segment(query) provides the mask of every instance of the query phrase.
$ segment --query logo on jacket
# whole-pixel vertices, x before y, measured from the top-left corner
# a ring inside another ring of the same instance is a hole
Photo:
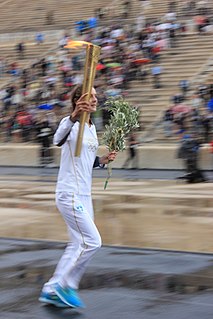
[[[87,143],[88,147],[88,150],[94,152],[98,149],[98,144],[97,140],[93,139],[88,139]]]

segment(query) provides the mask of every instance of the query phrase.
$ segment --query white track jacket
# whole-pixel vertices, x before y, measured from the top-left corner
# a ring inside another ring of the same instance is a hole
[[[70,192],[81,195],[91,195],[92,175],[93,165],[96,157],[98,146],[98,141],[95,126],[93,125],[90,126],[86,123],[85,125],[82,146],[81,153],[80,157],[74,157],[77,138],[78,133],[80,124],[79,122],[72,123],[69,116],[62,119],[56,132],[53,139],[53,143],[56,145],[70,132],[66,141],[62,146],[61,153],[60,167],[58,177],[56,188],[56,192]]]

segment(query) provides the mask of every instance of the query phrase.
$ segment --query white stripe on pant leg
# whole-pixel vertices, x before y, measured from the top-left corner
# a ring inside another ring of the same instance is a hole
[[[78,207],[82,206],[82,202],[89,210],[89,214],[87,211],[88,210],[80,212],[75,210],[75,202],[73,193],[72,195],[72,207],[64,205],[70,202],[70,194],[62,194],[62,198],[58,199],[57,204],[58,208],[62,215],[65,221],[68,226],[70,234],[72,230],[72,237],[75,238],[75,247],[69,246],[67,247],[56,268],[56,270],[52,278],[45,285],[44,290],[51,292],[51,287],[50,285],[56,282],[61,282],[62,285],[67,285],[73,288],[77,289],[82,276],[85,270],[87,264],[92,256],[101,245],[101,239],[97,229],[93,221],[91,216],[92,204],[90,196],[80,196],[77,201]],[[85,240],[84,235],[78,222],[77,215],[84,217],[83,223],[88,230],[89,235],[87,239],[89,246],[87,244]],[[82,262],[79,263],[85,251],[87,254]],[[76,249],[79,244],[79,251]],[[80,247],[82,244],[83,248],[81,250]],[[74,229],[74,223],[75,223],[76,229]],[[73,220],[69,219],[73,216]]]
[[[72,282],[70,282],[70,285],[76,287],[76,290],[79,286],[79,284],[82,277],[85,271],[85,269],[87,265],[90,261],[90,259],[84,262],[84,267],[80,267],[76,266],[72,273],[70,277],[72,278]],[[83,204],[83,206],[86,206],[90,217],[94,222],[94,213],[92,200],[91,196],[84,196],[83,195],[79,197],[81,197],[81,201]],[[96,231],[96,235],[98,239],[99,245],[97,249],[101,246],[101,238],[99,233],[95,225],[94,224]],[[95,249],[94,254],[96,251]]]
[[[80,251],[81,245],[79,241],[78,244],[76,239],[75,242],[69,243],[66,248],[56,267],[55,271],[53,275],[48,282],[44,285],[43,290],[44,291],[49,293],[53,292],[52,285],[57,282],[60,282],[62,277],[63,277],[66,267],[73,262],[74,263],[73,268],[82,251],[82,250],[77,254],[76,259],[77,260],[73,261],[72,260],[74,256],[78,251],[78,248]],[[66,208],[64,205],[63,200],[57,197],[56,202],[57,207],[65,221],[67,225],[69,234],[71,240],[73,240],[73,238],[77,239],[77,237],[72,234],[75,232],[69,224],[65,217],[65,212]],[[63,194],[63,197],[66,202],[69,202],[70,196],[69,194]],[[70,211],[73,210],[74,213],[73,193],[72,195],[72,205]],[[61,194],[59,192],[58,196],[60,197]],[[69,212],[70,215],[73,212]],[[72,233],[71,235],[71,231],[72,229]],[[79,234],[79,229],[78,232]],[[76,234],[77,236],[77,231]]]
[[[95,226],[96,232],[96,237],[95,244],[90,251],[90,257],[84,260],[80,265],[78,264],[77,264],[70,274],[69,286],[74,287],[77,289],[78,289],[80,281],[85,271],[86,267],[90,261],[91,259],[91,258],[101,246],[101,238],[98,231],[96,227]],[[87,252],[86,250],[85,252]]]
[[[79,256],[76,260],[75,264],[69,269],[65,271],[62,281],[61,280],[62,285],[67,285],[73,288],[78,289],[79,283],[87,265],[92,256],[101,245],[101,239],[98,231],[92,219],[87,211],[83,209],[82,203],[82,199],[85,199],[85,196],[80,196],[76,202],[75,202],[73,197],[73,209],[76,225],[80,233],[82,242],[83,248]],[[87,201],[83,200],[86,207]],[[90,197],[86,198],[91,202]],[[75,208],[78,204],[77,209]],[[82,226],[81,224],[82,221]]]
[[[87,262],[96,250],[100,247],[101,243],[100,236],[93,222],[86,209],[84,209],[81,200],[87,198],[87,200],[82,200],[87,208],[87,204],[89,201],[89,208],[91,208],[91,196],[76,196],[75,200],[73,194],[67,194],[61,193],[57,198],[57,206],[70,230],[72,232],[72,236],[75,242],[79,244],[79,248],[78,251],[69,250],[71,254],[70,259],[67,259],[67,266],[63,267],[60,272],[61,272],[60,281],[63,286],[67,285],[73,288],[78,288],[77,286],[81,276],[84,272]],[[72,271],[76,269],[76,280],[72,277],[75,275]],[[81,271],[78,272],[80,266]],[[86,251],[86,255],[84,256],[85,251]],[[70,203],[70,199],[73,201]]]
[[[74,203],[74,194],[72,194],[72,210],[75,222],[76,225],[78,230],[78,234],[80,234],[81,240],[79,243],[79,252],[78,254],[76,250],[75,253],[77,253],[76,259],[70,269],[68,269],[68,273],[69,272],[74,268],[78,261],[81,256],[84,252],[87,247],[86,243],[85,245],[84,237],[81,231],[77,222],[75,207]],[[71,254],[70,259],[67,259],[67,262],[65,266],[61,271],[62,272],[59,281],[62,286],[69,286],[67,282],[66,281],[66,270],[69,266],[69,262],[73,259],[73,256]],[[66,214],[66,212],[62,213],[63,209],[59,211],[61,211],[64,218],[70,229],[72,235],[74,234],[72,233],[77,233],[75,229],[72,226],[74,225],[69,225],[69,221],[64,214]],[[84,248],[80,249],[82,245],[83,247]],[[70,286],[73,288],[76,288],[74,287]],[[74,237],[77,238],[77,236]],[[70,213],[69,214],[70,216]]]

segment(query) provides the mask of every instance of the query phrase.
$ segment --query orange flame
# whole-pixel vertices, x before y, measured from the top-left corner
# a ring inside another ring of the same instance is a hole
[[[88,45],[91,43],[84,41],[69,41],[67,45],[64,47],[70,49],[74,49],[79,47],[83,47],[84,45]]]

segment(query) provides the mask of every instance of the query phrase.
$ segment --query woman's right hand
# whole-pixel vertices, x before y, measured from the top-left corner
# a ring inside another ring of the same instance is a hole
[[[80,117],[80,115],[84,112],[90,113],[89,112],[91,111],[90,107],[90,103],[86,101],[85,102],[85,98],[88,94],[89,93],[85,93],[77,100],[76,105],[74,110],[71,114],[70,118],[72,122],[76,122]]]

